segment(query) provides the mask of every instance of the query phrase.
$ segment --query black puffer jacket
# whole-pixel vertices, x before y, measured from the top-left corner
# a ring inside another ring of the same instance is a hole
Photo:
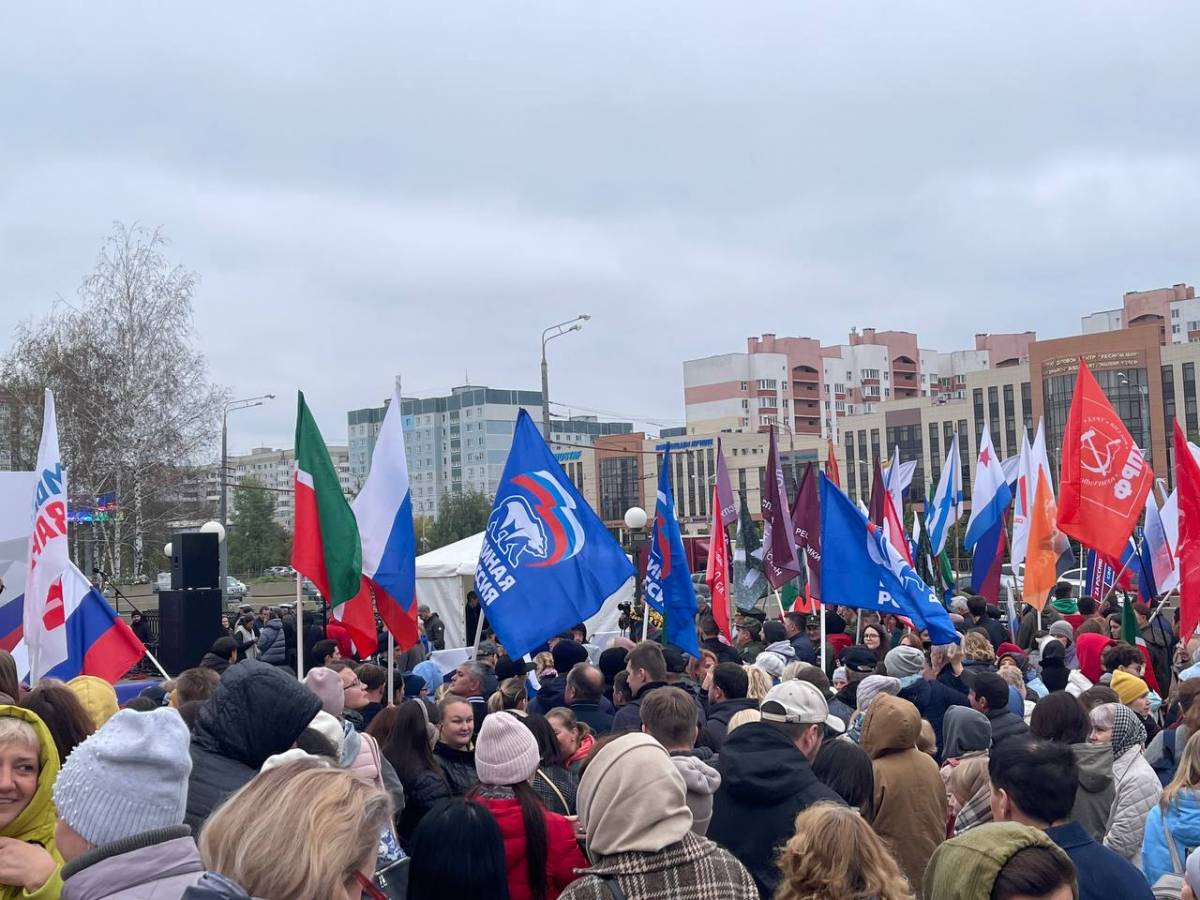
[[[696,743],[713,751],[719,753],[724,742],[730,720],[737,712],[747,709],[757,709],[760,702],[751,698],[738,698],[725,700],[709,705],[707,719]]]
[[[397,832],[401,844],[407,849],[413,833],[423,816],[439,801],[450,798],[451,792],[446,780],[441,774],[430,769],[420,771],[415,777],[403,783],[405,798],[405,806],[399,818]]]
[[[254,660],[248,660],[232,667],[223,675],[215,693],[199,710],[190,747],[193,766],[189,781],[185,822],[196,832],[214,808],[256,775],[267,758],[290,748],[322,707],[319,698],[288,674],[270,665]]]
[[[795,818],[803,810],[820,801],[826,800],[845,805],[840,797],[816,778],[807,759],[784,733],[765,721],[743,725],[726,738],[716,766],[723,780],[713,799],[713,813],[707,836],[727,849],[750,871],[763,898],[772,898],[779,879],[779,872],[775,861],[778,847],[795,833]]]
[[[474,750],[459,750],[439,741],[434,748],[434,752],[438,759],[452,796],[465,796],[479,780],[475,769]]]

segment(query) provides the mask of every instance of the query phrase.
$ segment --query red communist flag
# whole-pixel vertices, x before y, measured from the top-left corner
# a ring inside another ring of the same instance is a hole
[[[1081,358],[1073,399],[1063,439],[1057,524],[1060,531],[1115,560],[1120,558],[1144,507],[1145,499],[1153,484],[1153,473],[1133,439]]]
[[[1180,586],[1180,637],[1185,641],[1190,639],[1200,618],[1200,467],[1190,451],[1186,437],[1176,419],[1174,426],[1175,479],[1179,512],[1178,537],[1176,554],[1179,560]]]

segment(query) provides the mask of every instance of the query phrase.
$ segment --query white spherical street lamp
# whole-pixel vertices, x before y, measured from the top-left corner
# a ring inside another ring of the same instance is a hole
[[[203,533],[213,533],[217,535],[219,542],[224,542],[226,535],[225,528],[218,521],[210,521],[203,524],[199,530]]]
[[[624,515],[624,522],[627,528],[633,530],[637,530],[644,527],[648,518],[646,511],[640,507],[634,506],[627,510]]]
[[[164,555],[169,558],[173,555],[173,545],[170,541],[164,546],[163,551]]]

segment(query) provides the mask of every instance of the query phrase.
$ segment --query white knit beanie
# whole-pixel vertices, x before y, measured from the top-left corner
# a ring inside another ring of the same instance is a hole
[[[122,710],[74,749],[64,764],[53,787],[53,801],[59,818],[90,844],[97,847],[152,830],[183,824],[191,763],[188,729],[175,709],[161,708],[146,712]]]
[[[506,712],[490,714],[485,718],[476,741],[475,750],[475,764],[477,774],[481,783],[494,786],[508,786],[531,780],[540,762],[539,748],[533,733],[517,717]]]

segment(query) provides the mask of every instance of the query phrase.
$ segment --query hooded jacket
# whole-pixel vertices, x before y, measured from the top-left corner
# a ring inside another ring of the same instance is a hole
[[[475,799],[490,811],[498,824],[503,840],[510,900],[531,900],[533,895],[529,880],[527,853],[527,836],[520,802],[513,796],[510,788],[483,787]],[[574,878],[574,869],[585,867],[586,861],[578,847],[571,824],[562,816],[543,810],[546,845],[546,900],[554,900]]]
[[[42,720],[33,712],[16,706],[0,705],[0,717],[16,718],[29,723],[37,734],[39,746],[39,769],[35,791],[29,802],[13,821],[0,830],[0,836],[40,845],[46,849],[61,867],[62,861],[55,845],[56,816],[51,794],[60,766],[57,749],[49,730]],[[47,883],[35,892],[27,892],[20,886],[0,885],[0,900],[31,900],[52,900],[59,897],[62,884],[59,871],[56,870]]]
[[[179,897],[184,890],[198,881],[205,870],[195,842],[188,827],[181,825],[145,832],[92,850],[73,860],[62,868],[63,900],[143,900],[147,898],[162,898]]]
[[[944,721],[944,735],[942,755],[947,760],[960,757],[972,751],[988,750],[992,744],[991,724],[985,715],[969,707],[954,707],[947,711]]]
[[[920,717],[930,722],[937,740],[940,757],[944,734],[943,723],[946,710],[953,706],[969,706],[968,696],[937,681],[928,681],[920,679],[912,684],[902,688],[899,697],[913,704],[919,712]]]
[[[671,760],[682,777],[687,789],[687,804],[692,813],[692,832],[703,837],[706,834],[712,817],[713,797],[721,783],[721,777],[718,771],[695,756],[685,755],[672,755]]]
[[[845,805],[839,795],[816,778],[807,759],[784,733],[768,722],[753,722],[740,727],[727,737],[716,767],[723,782],[714,797],[713,816],[707,836],[727,849],[747,867],[763,897],[772,897],[779,879],[776,857],[778,847],[795,833],[795,816],[812,805],[823,800]]]
[[[1029,727],[1021,716],[1017,716],[1007,706],[989,711],[985,714],[991,725],[992,743],[993,747],[999,746],[1002,742],[1010,738],[1023,736],[1029,733]]]
[[[185,822],[197,834],[200,826],[216,806],[254,777],[268,757],[289,749],[321,709],[321,700],[289,674],[259,660],[248,660],[230,668],[222,678],[213,696],[202,705],[198,713],[190,747],[193,766],[189,781]]]
[[[1085,677],[1093,683],[1098,683],[1104,671],[1101,661],[1101,656],[1104,650],[1118,642],[1102,634],[1085,633],[1078,636],[1075,642],[1076,658],[1079,669]]]
[[[924,900],[990,900],[996,879],[1004,865],[1019,851],[1036,846],[1048,848],[1058,855],[1063,869],[1070,870],[1072,866],[1068,855],[1040,830],[1013,822],[987,824],[941,844],[931,857],[921,891]],[[1078,900],[1078,887],[1072,878],[1072,896]]]
[[[706,747],[719,754],[725,739],[730,719],[738,712],[745,709],[758,709],[759,702],[754,698],[747,698],[726,699],[710,705],[706,722],[699,735],[696,745]]]
[[[284,636],[282,620],[276,616],[264,623],[259,634],[257,660],[271,665],[280,666],[286,665],[287,659],[287,648]]]
[[[1098,842],[1103,842],[1115,794],[1115,781],[1113,775],[1113,757],[1108,744],[1084,742],[1070,745],[1079,771],[1079,786],[1070,818],[1077,822]]]
[[[593,864],[560,896],[566,900],[611,900],[613,895],[603,878],[613,879],[627,900],[661,900],[712,897],[752,900],[759,895],[747,869],[726,850],[692,832],[692,816],[685,801],[686,783],[662,746],[644,734],[628,734],[614,740],[598,751],[585,771],[579,790],[579,816],[586,833],[588,855]]]
[[[875,831],[888,844],[914,892],[920,891],[925,868],[936,847],[945,839],[947,798],[937,765],[930,756],[915,749],[921,728],[921,719],[915,707],[908,701],[885,694],[876,698],[870,706],[862,728],[861,746],[873,760],[875,815],[872,825]]]

